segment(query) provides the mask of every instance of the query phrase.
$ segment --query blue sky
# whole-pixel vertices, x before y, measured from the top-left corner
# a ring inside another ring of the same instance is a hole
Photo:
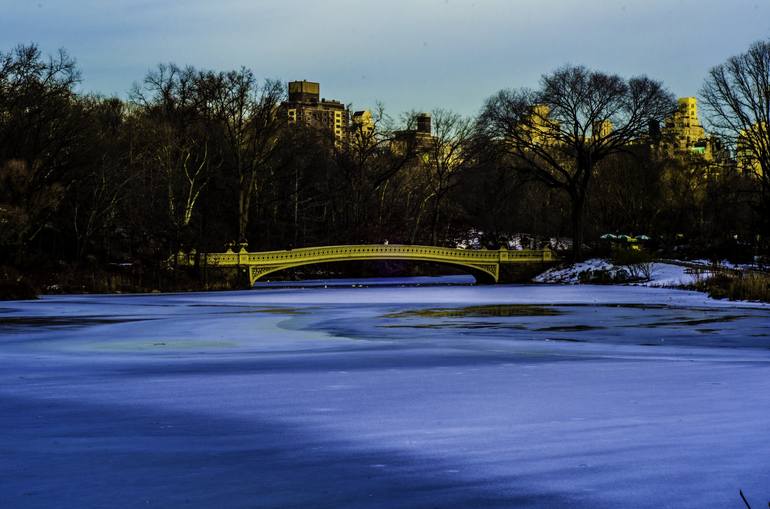
[[[663,81],[678,96],[696,94],[709,68],[746,49],[755,40],[770,38],[770,0],[393,0],[385,2],[355,0],[0,0],[0,46],[5,52],[20,43],[37,42],[45,53],[65,47],[77,60],[83,73],[82,89],[125,97],[130,87],[161,61],[212,69],[252,68],[258,76],[284,80],[305,79],[321,82],[321,95],[353,104],[356,108],[371,107],[379,99],[393,116],[408,109],[429,110],[440,106],[471,115],[477,112],[486,97],[505,87],[535,86],[540,75],[568,62],[629,76],[643,73]]]

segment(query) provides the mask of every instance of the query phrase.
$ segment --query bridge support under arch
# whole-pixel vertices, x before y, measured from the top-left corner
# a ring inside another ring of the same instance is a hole
[[[247,287],[253,287],[256,282],[264,279],[273,274],[290,269],[303,266],[309,264],[291,264],[283,266],[252,266],[242,270],[242,277]],[[440,263],[457,268],[464,271],[473,276],[478,284],[494,284],[498,282],[499,278],[499,266],[486,265],[482,268],[477,268],[469,266],[463,265],[462,266],[444,262],[438,262]]]

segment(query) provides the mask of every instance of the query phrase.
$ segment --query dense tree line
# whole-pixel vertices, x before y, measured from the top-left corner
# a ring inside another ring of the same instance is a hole
[[[74,61],[65,51],[46,58],[34,44],[0,54],[0,267],[52,273],[123,264],[143,268],[144,287],[163,287],[162,274],[168,256],[180,250],[219,251],[228,243],[245,242],[253,250],[340,243],[392,242],[454,245],[474,232],[483,232],[482,242],[493,248],[508,235],[522,233],[541,242],[550,237],[575,238],[573,256],[608,232],[651,235],[662,249],[683,249],[692,255],[753,254],[766,250],[770,197],[769,121],[770,43],[757,43],[746,52],[711,70],[702,92],[720,149],[712,160],[670,152],[659,125],[676,108],[674,99],[661,83],[645,77],[629,79],[570,65],[543,76],[539,89],[504,90],[488,99],[477,118],[466,118],[447,110],[432,111],[433,135],[429,141],[412,135],[415,112],[393,117],[380,106],[373,113],[372,130],[353,122],[342,144],[313,126],[290,126],[278,112],[286,92],[284,83],[259,79],[247,68],[221,72],[161,64],[132,89],[127,100],[79,93],[80,74]],[[737,164],[735,156],[750,153],[754,160],[751,172]]]

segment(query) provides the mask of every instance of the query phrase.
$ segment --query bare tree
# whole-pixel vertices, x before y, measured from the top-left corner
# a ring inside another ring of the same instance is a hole
[[[16,256],[23,256],[27,246],[37,237],[55,215],[75,179],[74,171],[81,163],[87,141],[83,139],[87,124],[74,90],[80,78],[75,62],[63,49],[46,60],[36,45],[21,45],[7,53],[0,52],[0,243],[8,246],[2,250],[6,255],[15,250]]]
[[[278,113],[278,108],[285,95],[285,88],[281,82],[267,79],[261,85],[250,70],[243,68],[239,70],[222,73],[205,73],[205,84],[209,89],[211,112],[223,127],[226,150],[226,163],[236,176],[238,183],[238,235],[240,241],[245,241],[249,224],[251,204],[258,188],[258,181],[261,174],[267,173],[278,151],[279,134],[287,122]]]
[[[399,131],[385,111],[384,107],[379,103],[366,122],[354,121],[350,123],[346,144],[335,144],[333,150],[335,166],[341,180],[338,191],[343,220],[351,227],[350,233],[355,238],[380,238],[386,233],[382,231],[384,210],[392,204],[385,202],[389,188],[394,178],[407,167],[414,155],[414,147],[404,147],[398,151],[392,151],[391,147]],[[370,218],[371,211],[377,211],[377,228],[373,228]]]
[[[760,180],[766,204],[770,203],[770,41],[753,43],[747,52],[730,58],[726,62],[711,69],[701,91],[701,95],[705,103],[711,125],[720,134],[732,145],[743,168],[753,173]]]
[[[91,153],[90,161],[79,169],[68,200],[75,242],[74,252],[76,261],[80,262],[88,251],[94,238],[100,234],[109,238],[109,232],[121,226],[119,215],[121,203],[126,199],[129,186],[136,176],[129,166],[126,148],[127,142],[125,119],[125,104],[117,98],[103,98],[96,96],[89,96],[81,101],[88,112],[89,124],[88,140]]]
[[[432,201],[431,228],[430,243],[435,246],[438,241],[437,233],[442,207],[448,193],[457,185],[459,175],[466,166],[473,128],[473,123],[471,119],[443,109],[437,109],[432,112],[432,137],[423,156],[422,166],[427,174],[430,193],[425,198]]]
[[[135,87],[132,93],[132,100],[143,110],[145,130],[150,140],[147,157],[149,164],[156,168],[164,181],[167,216],[174,230],[174,236],[177,243],[183,230],[189,226],[199,198],[211,178],[209,148],[211,135],[200,106],[207,103],[205,88],[200,86],[201,74],[192,67],[180,68],[173,64],[162,64],[146,76],[143,87]]]
[[[637,77],[626,80],[616,75],[610,75],[580,66],[566,66],[542,77],[540,90],[504,90],[488,99],[478,121],[478,126],[483,138],[494,140],[510,157],[506,160],[512,168],[529,172],[550,187],[561,189],[570,197],[573,238],[573,258],[579,258],[583,239],[583,224],[586,200],[596,164],[611,155],[623,151],[630,145],[639,141],[648,131],[651,122],[661,121],[675,109],[674,97],[658,82],[645,77]]]

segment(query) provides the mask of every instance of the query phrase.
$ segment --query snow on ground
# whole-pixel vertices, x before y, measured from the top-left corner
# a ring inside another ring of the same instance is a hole
[[[683,263],[693,263],[701,265],[705,267],[716,265],[717,267],[721,267],[729,269],[742,270],[767,270],[767,265],[759,262],[759,257],[757,257],[757,261],[754,263],[735,263],[725,259],[716,261],[712,260],[704,259],[687,260]]]
[[[554,267],[539,275],[534,278],[534,282],[547,283],[576,284],[580,282],[580,274],[588,271],[605,270],[610,270],[615,267],[609,261],[596,258],[577,263],[564,267]]]
[[[422,287],[288,288],[216,293],[115,296],[51,296],[37,301],[0,303],[0,508],[173,507],[284,508],[650,507],[671,508],[742,507],[737,491],[742,488],[756,508],[770,501],[770,310],[761,304],[716,302],[697,292],[633,286],[541,285]]]
[[[699,270],[672,263],[653,262],[649,265],[651,278],[647,281],[643,281],[634,284],[653,287],[684,287],[689,286],[702,279],[710,277],[711,273],[708,269]],[[615,265],[607,260],[596,258],[564,267],[555,267],[535,277],[534,282],[547,283],[576,284],[581,281],[581,275],[589,272],[604,271],[614,277],[621,271],[629,272],[630,268],[620,265]]]
[[[712,274],[708,269],[698,270],[675,264],[657,262],[652,264],[651,279],[648,281],[640,283],[641,285],[655,287],[682,287],[690,286],[701,280],[710,278]]]

